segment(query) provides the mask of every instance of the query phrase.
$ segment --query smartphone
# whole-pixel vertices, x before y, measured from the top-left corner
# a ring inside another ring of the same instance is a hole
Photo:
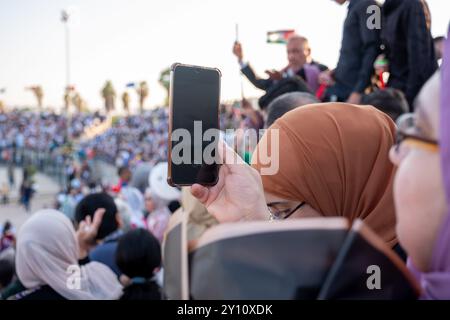
[[[217,184],[220,166],[217,160],[217,147],[219,136],[219,113],[221,72],[217,69],[175,63],[171,68],[169,104],[170,111],[169,116],[168,163],[168,183],[172,186],[189,186],[195,184],[210,186]]]

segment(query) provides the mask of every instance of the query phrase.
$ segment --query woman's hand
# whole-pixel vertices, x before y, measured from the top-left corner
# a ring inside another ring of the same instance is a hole
[[[207,187],[198,184],[194,184],[191,188],[192,195],[198,199],[219,222],[234,222],[244,220],[268,220],[270,216],[265,200],[261,178],[258,172],[243,161],[223,140],[219,140],[219,156],[223,163],[220,169],[218,182],[215,186]]]
[[[90,216],[86,216],[85,220],[81,221],[79,225],[78,229],[76,233],[78,241],[79,247],[79,258],[80,260],[86,257],[91,249],[96,246],[95,240],[102,221],[103,217],[105,213],[105,209],[99,207],[94,214],[93,221]]]

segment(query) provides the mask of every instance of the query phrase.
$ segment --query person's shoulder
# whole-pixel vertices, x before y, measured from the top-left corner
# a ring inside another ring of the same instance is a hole
[[[120,231],[115,232],[109,236],[104,239],[105,240],[90,251],[89,256],[93,261],[98,260],[95,258],[102,257],[106,254],[108,256],[111,252],[115,252],[116,248],[117,248],[118,242],[123,233],[119,230]]]
[[[102,256],[106,253],[107,254],[112,251],[115,251],[117,247],[117,241],[109,241],[100,244],[93,248],[89,254],[89,256],[91,259],[91,260],[95,261],[97,257]]]
[[[319,62],[315,61],[314,61],[310,64],[314,65],[318,67],[320,71],[325,71],[329,69],[327,66]]]
[[[371,6],[376,5],[374,6],[379,6],[375,0],[360,0],[354,4],[354,10],[362,12],[365,14],[367,13],[367,9]]]

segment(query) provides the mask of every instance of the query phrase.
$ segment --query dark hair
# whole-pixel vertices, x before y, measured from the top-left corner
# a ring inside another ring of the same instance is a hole
[[[152,279],[155,269],[161,266],[161,248],[158,240],[148,231],[144,229],[136,229],[128,232],[120,238],[116,252],[116,262],[119,269],[122,273],[131,279],[136,278],[142,278],[146,280],[142,283],[133,283],[124,289],[124,293],[121,300],[157,300],[161,299],[161,294],[158,286]]]
[[[142,284],[132,284],[128,286],[123,289],[123,293],[120,299],[125,301],[130,300],[130,301],[143,300],[162,300],[162,294],[158,285],[153,281],[149,281]]]
[[[12,229],[12,225],[10,221],[6,221],[4,224],[3,228],[2,233],[5,234]]]
[[[91,189],[95,189],[97,187],[97,183],[95,181],[91,181],[88,183],[88,187]]]
[[[171,213],[173,213],[181,207],[181,205],[179,201],[175,200],[169,203],[168,207]]]
[[[148,231],[144,229],[136,229],[128,232],[121,237],[118,243],[116,254],[116,262],[121,272],[130,278],[138,277],[151,278],[155,269],[161,266],[161,248],[158,240]]]
[[[270,127],[277,119],[281,117],[286,113],[300,106],[310,104],[319,103],[320,101],[313,95],[309,93],[303,92],[292,92],[290,93],[286,93],[280,96],[271,102],[268,107],[268,114],[267,118],[266,127]]]
[[[15,273],[15,269],[14,262],[7,259],[1,259],[0,262],[0,286],[3,288],[7,287],[11,282],[13,278]]]
[[[123,166],[119,168],[118,171],[117,170],[119,176],[120,176],[126,171],[130,171],[130,170],[127,166]]]
[[[371,105],[382,111],[387,114],[395,121],[401,115],[409,111],[409,106],[404,94],[399,90],[392,88],[386,88],[388,89],[380,90],[376,91],[366,96],[363,96],[361,103]]]
[[[301,92],[312,93],[307,84],[300,76],[295,76],[288,78],[284,78],[280,80],[275,84],[271,87],[269,89],[266,94],[259,99],[259,105],[262,110],[266,109],[271,102],[282,95],[287,93],[294,92]]]
[[[88,216],[93,217],[97,209],[102,208],[106,210],[101,223],[96,239],[103,239],[118,229],[118,224],[116,215],[119,213],[113,198],[106,193],[95,193],[97,194],[92,194],[85,197],[80,201],[76,207],[75,212],[75,220],[77,224],[84,220]]]

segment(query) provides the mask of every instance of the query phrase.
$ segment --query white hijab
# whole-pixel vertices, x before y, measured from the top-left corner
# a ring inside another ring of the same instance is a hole
[[[26,221],[19,232],[17,245],[16,262],[16,271],[19,279],[26,288],[33,288],[44,285],[48,285],[63,297],[70,300],[111,300],[118,299],[122,293],[122,288],[115,274],[107,266],[97,262],[92,262],[82,266],[78,266],[78,258],[79,248],[74,228],[69,219],[59,211],[46,209],[39,211]],[[80,281],[73,281],[74,269],[79,269]],[[74,288],[78,282],[78,288]]]

